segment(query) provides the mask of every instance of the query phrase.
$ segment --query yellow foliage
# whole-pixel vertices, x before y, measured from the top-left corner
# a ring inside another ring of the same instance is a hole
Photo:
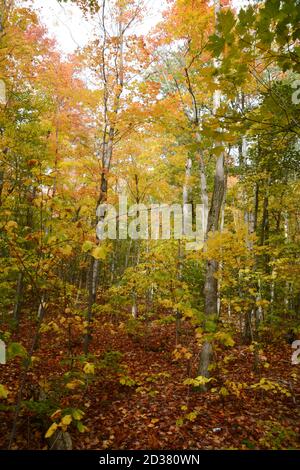
[[[84,373],[88,375],[89,374],[94,375],[95,371],[95,367],[94,364],[93,364],[86,362],[83,369]]]
[[[100,260],[100,259],[104,260],[106,258],[107,252],[105,248],[106,247],[101,246],[97,246],[92,252],[92,256],[96,259]]]
[[[73,390],[79,387],[80,386],[84,385],[84,382],[83,381],[78,379],[75,379],[71,381],[66,384],[66,388],[70,390]]]
[[[46,433],[45,436],[45,438],[49,438],[54,434],[58,427],[57,423],[53,423],[49,428]]]
[[[72,416],[70,415],[65,415],[61,420],[60,422],[60,426],[64,427],[69,425],[72,421]]]
[[[0,399],[2,398],[6,399],[8,396],[9,392],[5,386],[1,384],[0,385]]]

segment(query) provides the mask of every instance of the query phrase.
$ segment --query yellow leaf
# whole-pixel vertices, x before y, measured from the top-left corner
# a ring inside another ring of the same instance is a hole
[[[195,379],[189,378],[190,379],[185,379],[183,383],[185,385],[192,385],[196,387],[198,387],[202,385],[204,385],[216,379],[211,378],[207,378],[203,376],[199,375],[201,376],[197,376]]]
[[[45,435],[45,438],[50,438],[54,433],[57,429],[58,427],[57,423],[53,423],[49,428]]]
[[[225,396],[229,395],[229,394],[228,390],[224,387],[221,387],[220,392],[219,391],[220,395]]]
[[[0,384],[0,398],[2,398],[6,399],[8,395],[8,393],[9,393],[7,389],[4,385]]]
[[[84,385],[84,382],[78,379],[75,379],[71,381],[66,384],[66,388],[70,390],[73,390],[82,385]]]
[[[64,246],[59,248],[60,253],[66,256],[70,256],[72,253],[72,246],[68,245],[66,245]]]
[[[72,421],[72,416],[70,415],[65,415],[61,420],[60,425],[64,426],[68,426]]]
[[[94,375],[95,371],[95,369],[94,364],[88,363],[89,362],[85,363],[84,367],[83,369],[85,374],[90,374]]]
[[[38,363],[40,360],[40,358],[36,356],[31,356],[31,360],[33,364]]]
[[[106,257],[106,251],[104,247],[97,246],[92,252],[92,256],[96,259],[105,259]]]
[[[82,411],[78,409],[76,409],[72,411],[72,415],[74,419],[79,421],[80,420],[82,419],[85,413]]]
[[[15,229],[19,226],[18,225],[15,221],[10,220],[12,221],[8,221],[6,225],[6,227],[8,230]]]
[[[226,346],[231,347],[233,347],[235,343],[235,342],[229,333],[223,332],[219,332],[215,334],[215,338],[220,342]]]
[[[192,411],[192,412],[186,415],[186,418],[190,421],[192,422],[196,420],[198,413],[196,411]]]

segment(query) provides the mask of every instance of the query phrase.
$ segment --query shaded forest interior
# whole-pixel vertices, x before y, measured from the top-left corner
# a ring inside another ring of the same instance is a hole
[[[31,1],[0,1],[0,449],[300,449],[300,206],[300,0],[263,0],[237,6],[228,0],[169,0],[158,23],[145,33],[150,3],[139,0],[59,0],[60,7],[78,11],[92,32],[85,46],[68,55],[61,51]],[[190,234],[187,228],[196,229],[201,211],[201,234]],[[153,229],[153,206],[162,214]],[[176,210],[180,212],[181,233],[175,223]]]

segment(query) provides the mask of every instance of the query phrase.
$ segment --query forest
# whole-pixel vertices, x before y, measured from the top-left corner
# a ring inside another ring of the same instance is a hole
[[[155,0],[44,0],[61,8],[80,12],[91,33],[85,45],[66,55],[48,29],[33,0],[0,0],[0,450],[183,450],[300,450],[300,101],[300,0],[165,0],[154,25],[148,26],[149,10],[160,3]]]

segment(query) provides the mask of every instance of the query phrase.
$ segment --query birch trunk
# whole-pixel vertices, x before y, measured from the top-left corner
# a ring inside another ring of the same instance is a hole
[[[183,188],[183,196],[182,194],[183,200],[183,209],[184,223],[187,219],[188,213],[187,206],[188,202],[189,204],[190,184],[192,165],[192,159],[189,157],[186,162],[185,169],[185,180]],[[184,233],[185,235],[185,230]]]
[[[217,159],[215,172],[213,192],[207,223],[207,236],[220,229],[220,218],[225,192],[225,156],[223,151]],[[216,320],[218,309],[218,282],[216,276],[218,269],[218,262],[215,260],[208,260],[206,266],[206,272],[204,288],[204,311],[205,315],[204,328],[209,320]],[[209,369],[213,354],[212,346],[209,341],[205,341],[200,355],[199,370],[199,374],[207,378],[210,376]],[[220,105],[221,97],[220,89],[215,91],[213,99],[213,111],[216,112]],[[217,23],[217,16],[220,11],[220,0],[216,0],[215,5],[216,25]],[[202,391],[207,391],[207,385],[201,387]],[[214,66],[218,67],[217,61]]]

